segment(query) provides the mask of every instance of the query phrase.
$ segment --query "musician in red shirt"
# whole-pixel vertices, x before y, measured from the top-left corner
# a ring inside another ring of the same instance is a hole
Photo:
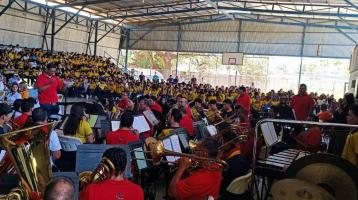
[[[295,119],[298,120],[310,120],[310,118],[309,116],[312,112],[314,108],[315,103],[311,96],[308,95],[306,91],[307,91],[307,87],[305,84],[301,84],[299,88],[299,92],[298,95],[293,96],[291,104],[291,106],[294,112]]]
[[[123,175],[126,167],[127,162],[126,153],[123,149],[119,148],[110,148],[103,153],[103,157],[107,158],[112,162],[115,167],[115,171],[112,172],[112,176],[105,180],[98,183],[92,183],[85,188],[80,194],[80,200],[119,200],[117,199],[124,200],[144,200],[144,193],[141,187],[135,184],[128,180],[124,179]]]
[[[242,106],[247,112],[249,115],[250,111],[250,98],[248,94],[246,92],[246,88],[244,86],[240,86],[242,87],[239,87],[239,97],[238,97],[236,102],[238,106]]]
[[[186,98],[182,97],[181,96],[178,100],[178,106],[179,110],[181,108],[185,108],[187,116],[188,115],[191,119],[192,117],[192,113],[188,103],[188,100]]]
[[[57,105],[58,101],[57,90],[59,90],[63,88],[63,84],[61,80],[56,76],[56,67],[53,63],[49,63],[46,68],[46,69],[43,73],[39,75],[36,81],[35,86],[38,90],[38,96],[40,107],[44,108],[47,112],[49,117],[52,114],[58,114],[59,110],[59,106]]]
[[[216,200],[218,198],[222,176],[218,165],[214,164],[207,166],[203,166],[190,174],[188,177],[183,177],[185,172],[191,164],[190,159],[182,157],[179,162],[179,167],[176,173],[172,179],[169,186],[169,195],[175,199],[196,200],[203,200],[212,197]],[[195,154],[199,156],[204,157],[216,159],[218,155],[218,149],[219,145],[217,141],[213,138],[206,138],[198,144],[195,150]]]
[[[127,110],[127,109],[131,104],[132,103],[127,93],[123,93],[123,95],[121,99],[117,104],[117,108],[118,107],[120,111],[124,111]]]
[[[32,98],[28,98],[30,99],[24,99],[21,104],[21,110],[22,114],[18,117],[14,118],[12,122],[13,124],[13,129],[17,130],[23,128],[27,124],[29,120],[29,115],[30,117],[34,108],[34,99]]]
[[[181,108],[180,110],[182,115],[182,118],[179,123],[179,126],[186,129],[190,138],[194,138],[195,136],[194,131],[194,127],[192,118],[188,115],[185,108]]]
[[[139,135],[138,131],[132,129],[134,118],[133,114],[129,112],[125,112],[121,115],[120,120],[120,129],[110,132],[106,135],[106,143],[109,144],[119,144],[124,145],[133,142],[139,141]]]

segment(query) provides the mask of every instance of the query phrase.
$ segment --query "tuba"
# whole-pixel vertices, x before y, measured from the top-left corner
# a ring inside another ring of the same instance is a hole
[[[108,158],[104,157],[103,157],[96,169],[93,172],[89,171],[85,171],[80,173],[79,177],[80,187],[80,191],[85,188],[85,187],[91,183],[98,183],[108,178],[113,174],[115,170],[115,166],[114,165]]]
[[[0,195],[0,199],[23,200],[28,200],[41,199],[44,193],[47,184],[51,178],[51,171],[49,147],[49,136],[53,127],[57,122],[41,125],[40,125],[7,133],[0,136],[0,147],[6,150],[10,158],[8,161],[14,165],[20,181],[19,186],[13,189],[7,195]]]

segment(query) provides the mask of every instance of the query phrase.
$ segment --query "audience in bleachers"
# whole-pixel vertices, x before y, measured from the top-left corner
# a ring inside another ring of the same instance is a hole
[[[107,144],[126,144],[152,136],[167,137],[174,129],[184,128],[189,138],[195,138],[197,133],[194,126],[194,122],[207,118],[211,126],[235,116],[234,123],[246,129],[254,127],[257,120],[267,117],[278,119],[310,120],[328,122],[347,123],[347,115],[349,115],[351,124],[356,124],[352,119],[356,116],[355,109],[351,110],[354,103],[354,94],[346,94],[343,99],[336,101],[332,95],[312,93],[307,94],[307,86],[302,84],[297,95],[290,91],[271,91],[264,93],[258,88],[239,86],[222,87],[199,83],[194,75],[188,83],[180,82],[178,77],[170,76],[166,81],[160,80],[156,72],[151,80],[146,79],[142,73],[138,78],[123,72],[106,58],[100,57],[94,57],[84,54],[59,52],[53,55],[47,53],[39,49],[28,49],[17,46],[12,48],[0,49],[0,65],[2,74],[0,80],[0,100],[7,103],[0,103],[0,134],[6,132],[3,127],[12,119],[12,129],[19,129],[30,124],[47,122],[47,116],[58,113],[58,100],[57,93],[62,93],[67,97],[76,97],[95,100],[101,103],[108,119],[120,119],[120,129],[111,131],[104,136],[107,140]],[[117,167],[111,178],[99,184],[91,184],[81,194],[82,199],[105,198],[112,196],[113,191],[121,192],[126,196],[138,199],[143,199],[143,191],[135,185],[123,181],[123,174],[126,164],[125,153],[117,149],[110,149],[105,154]],[[70,114],[63,126],[63,134],[79,138],[83,143],[91,144],[98,142],[96,133],[91,126],[85,105],[75,103],[71,108]],[[296,146],[303,146],[309,150],[316,152],[320,150],[321,138],[321,131],[313,129],[292,138]],[[235,158],[239,162],[251,162],[254,142],[253,133],[249,131],[247,143],[237,145],[228,152],[235,155],[226,155],[225,159]],[[53,162],[61,157],[61,148],[59,144],[57,135],[51,133],[50,146]],[[143,115],[150,129],[141,133],[132,128],[135,114]],[[28,86],[32,86],[38,90],[38,100],[41,108],[34,109],[36,102],[31,97]],[[352,152],[346,145],[344,157],[356,165],[356,152]],[[225,187],[238,176],[244,175],[248,170],[246,165],[237,175],[229,174]],[[171,184],[169,192],[172,196],[178,197],[184,195]],[[154,124],[151,117],[147,116],[149,111],[159,122]],[[107,191],[107,185],[116,186],[116,190]],[[350,141],[354,141],[355,134],[348,137]],[[127,187],[138,191],[128,193]],[[126,188],[119,184],[127,184]],[[215,191],[214,198],[219,195]],[[205,193],[198,196],[207,196]],[[261,142],[256,146],[260,148]]]

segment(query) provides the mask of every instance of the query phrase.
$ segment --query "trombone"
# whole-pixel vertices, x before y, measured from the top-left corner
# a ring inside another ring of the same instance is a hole
[[[172,162],[163,160],[163,157],[168,156],[183,157],[190,158],[192,165],[190,171],[192,171],[198,168],[204,168],[215,171],[219,170],[223,170],[227,169],[228,166],[226,162],[222,160],[203,157],[191,154],[184,153],[180,153],[172,151],[165,149],[163,142],[152,137],[150,137],[145,140],[144,147],[145,150],[140,152],[148,153],[150,154],[152,159],[137,158],[133,158],[131,159],[138,160],[145,160],[153,162],[154,165],[158,165],[164,163],[170,163],[179,164],[176,162]],[[189,145],[192,150],[196,148],[196,146],[195,142],[191,141],[189,141]],[[211,165],[215,164],[219,166],[219,168]],[[136,150],[131,150],[134,151],[138,151]]]

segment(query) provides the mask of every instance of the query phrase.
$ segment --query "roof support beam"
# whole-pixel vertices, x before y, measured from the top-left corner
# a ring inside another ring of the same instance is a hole
[[[350,0],[344,0],[345,2],[357,10],[358,10],[358,6],[357,6]]]
[[[149,12],[137,14],[130,14],[111,16],[107,18],[99,18],[102,19],[109,19],[130,18],[134,18],[163,15],[167,15],[183,13],[198,12],[203,11],[207,11],[215,9],[219,10],[223,12],[226,11],[249,13],[263,13],[272,14],[270,13],[278,14],[301,15],[317,16],[328,17],[339,17],[358,18],[358,14],[354,13],[337,13],[339,12],[334,13],[326,11],[320,11],[314,12],[302,10],[303,11],[283,10],[276,9],[274,10],[270,10],[254,8],[237,7],[221,6],[212,7],[214,6],[209,6],[207,7],[200,7],[188,9],[175,10],[158,12]]]
[[[11,6],[15,1],[16,0],[9,0],[8,4],[0,11],[0,16],[4,14]]]
[[[67,20],[59,29],[58,27],[58,31],[57,29],[54,34],[56,35],[59,31],[60,31],[71,21],[77,16],[78,16],[78,15],[85,7],[86,6],[82,6],[81,9],[80,9]]]
[[[348,39],[354,43],[356,46],[357,42],[357,41],[346,33],[341,30],[342,29],[336,28],[336,30],[340,32],[342,34]]]

